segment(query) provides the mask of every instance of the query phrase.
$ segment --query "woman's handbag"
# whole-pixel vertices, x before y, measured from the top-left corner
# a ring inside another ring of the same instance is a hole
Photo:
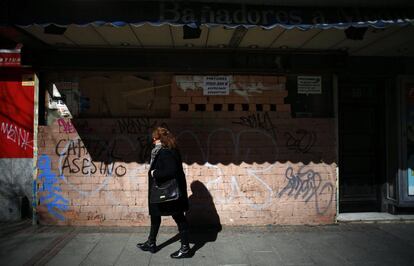
[[[180,196],[180,191],[177,182],[175,178],[172,179],[160,184],[158,186],[154,179],[154,183],[151,189],[150,198],[150,203],[159,203],[177,200]]]

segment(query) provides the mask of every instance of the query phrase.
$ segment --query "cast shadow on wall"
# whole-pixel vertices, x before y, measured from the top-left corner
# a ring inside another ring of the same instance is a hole
[[[197,180],[192,182],[190,186],[192,193],[189,197],[189,211],[186,212],[186,217],[190,226],[190,243],[193,244],[190,251],[192,256],[208,242],[212,242],[216,241],[218,233],[222,230],[222,226],[220,222],[220,218],[217,212],[212,196],[204,184]],[[179,240],[179,233],[173,237],[158,246],[159,250]]]
[[[148,163],[152,147],[151,134],[152,129],[157,126],[164,126],[171,130],[176,136],[184,163],[188,165],[194,164],[203,165],[209,164],[238,165],[242,164],[287,162],[308,164],[312,163],[331,163],[336,162],[334,130],[334,124],[329,121],[319,121],[320,125],[316,124],[309,128],[296,121],[290,121],[292,125],[280,125],[275,121],[266,127],[250,128],[236,118],[233,122],[228,118],[228,127],[216,127],[212,125],[205,125],[201,128],[194,127],[191,123],[187,126],[181,126],[147,118],[91,119],[74,119],[70,120],[58,118],[59,133],[77,133],[78,138],[69,143],[67,138],[62,139],[56,146],[57,155],[62,151],[69,150],[68,154],[81,157],[87,153],[93,162],[103,163],[107,165],[115,162],[122,163],[136,162],[140,164]]]

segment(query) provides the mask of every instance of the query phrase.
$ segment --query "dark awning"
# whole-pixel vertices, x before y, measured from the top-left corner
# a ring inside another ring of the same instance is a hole
[[[382,28],[392,25],[404,25],[414,24],[414,8],[365,8],[311,7],[283,7],[277,6],[232,4],[184,2],[100,1],[41,1],[3,0],[0,5],[2,14],[0,21],[1,25],[15,25],[22,26],[37,25],[46,26],[52,24],[63,26],[74,24],[81,26],[96,25],[105,25],[122,26],[128,24],[138,26],[148,23],[155,26],[167,24],[177,26],[187,25],[193,27],[201,25],[211,26],[224,25],[228,27],[250,27],[259,26],[269,29],[279,26],[288,29],[296,28],[305,29],[317,28],[322,29],[336,28],[343,29],[350,27],[365,27],[370,26],[378,28]]]

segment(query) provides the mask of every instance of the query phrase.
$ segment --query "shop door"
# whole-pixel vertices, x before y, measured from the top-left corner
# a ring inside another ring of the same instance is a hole
[[[400,167],[399,182],[399,204],[412,209],[414,206],[414,77],[407,77],[401,80],[402,92],[402,115],[401,113],[402,121],[402,167]]]
[[[339,99],[338,103],[339,111],[339,182],[339,194],[340,198],[339,207],[339,212],[367,212],[380,211],[381,201],[381,192],[380,188],[384,175],[385,168],[384,167],[385,149],[384,136],[385,129],[384,125],[385,118],[384,103],[384,82],[369,81],[352,78],[339,79]]]

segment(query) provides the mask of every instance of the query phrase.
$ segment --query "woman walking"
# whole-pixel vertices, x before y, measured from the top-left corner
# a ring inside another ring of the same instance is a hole
[[[177,251],[171,254],[171,258],[181,258],[188,257],[190,252],[189,239],[189,227],[184,213],[188,210],[188,203],[187,188],[185,176],[182,166],[182,162],[180,154],[178,150],[175,138],[171,132],[167,129],[162,127],[158,127],[153,130],[152,134],[153,142],[155,145],[151,152],[150,168],[148,172],[148,201],[149,213],[151,220],[151,224],[150,233],[147,241],[143,243],[138,243],[137,246],[144,251],[149,251],[154,254],[157,250],[156,239],[161,222],[161,216],[172,216],[178,227],[181,240],[181,248]],[[155,203],[150,199],[152,194],[157,185],[175,179],[179,192],[179,197],[175,200]]]

